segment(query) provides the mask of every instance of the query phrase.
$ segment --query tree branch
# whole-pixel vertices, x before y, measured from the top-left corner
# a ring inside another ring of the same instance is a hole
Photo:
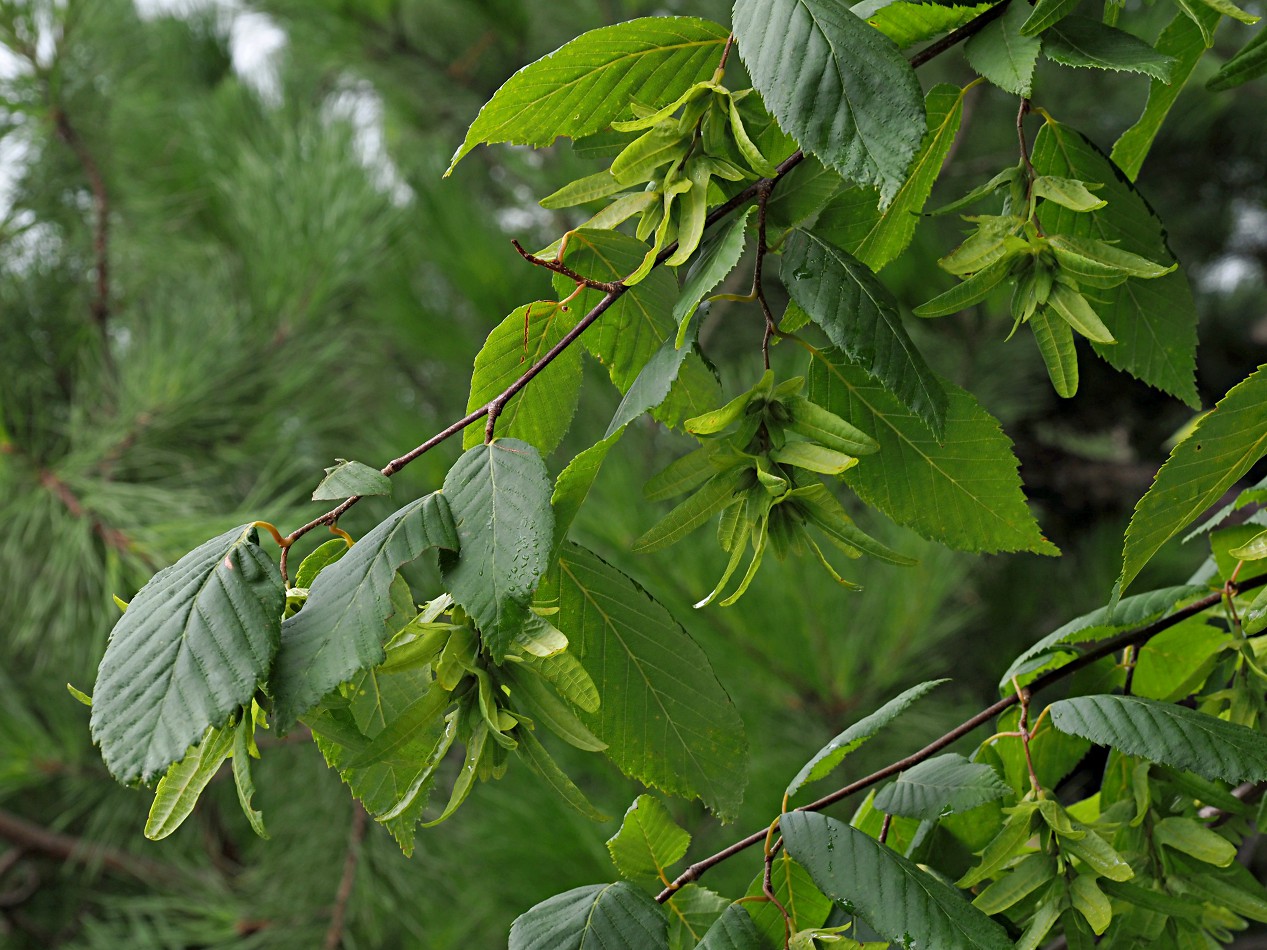
[[[916,752],[806,805],[792,810],[800,812],[817,812],[924,761],[1020,702],[1021,692],[1016,692],[997,701]],[[1025,688],[1032,694],[1052,685],[1099,660],[1129,646],[1140,646],[1161,632],[1220,603],[1225,592],[1221,590],[1204,597],[1156,621],[1096,643],[1068,664],[1039,676]],[[691,865],[656,897],[661,904],[685,884],[695,881],[708,870],[749,848],[764,841],[769,830],[768,826]],[[1267,574],[1231,587],[1230,594],[1242,593],[1267,585]]]
[[[108,240],[109,218],[109,197],[104,178],[99,166],[72,124],[67,113],[58,106],[53,106],[52,115],[57,134],[76,156],[87,178],[92,195],[94,214],[93,239],[96,279],[91,308],[92,317],[100,333],[105,336],[110,315],[110,290]]]
[[[36,852],[63,862],[90,866],[100,866],[114,873],[134,878],[152,884],[167,882],[185,875],[184,871],[172,866],[102,846],[70,835],[54,832],[6,811],[0,811],[0,836],[24,851]]]
[[[325,950],[337,950],[342,943],[345,927],[347,910],[355,883],[356,871],[367,827],[367,813],[359,801],[354,800],[352,821],[342,875],[331,913],[331,922],[326,934],[323,946]]]

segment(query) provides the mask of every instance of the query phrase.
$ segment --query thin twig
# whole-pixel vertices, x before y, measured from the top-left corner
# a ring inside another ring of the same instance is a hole
[[[39,853],[65,863],[73,863],[90,867],[99,866],[114,873],[151,883],[168,882],[186,875],[184,871],[171,865],[136,856],[69,835],[52,831],[6,811],[0,811],[0,836],[24,851]]]
[[[909,61],[913,68],[918,68],[950,49],[973,36],[1004,13],[1008,5],[1007,0],[1003,1],[980,14],[963,26],[926,47],[911,57]]]
[[[583,286],[599,290],[609,294],[615,292],[620,282],[603,282],[584,277],[564,264],[561,259],[549,259],[539,257],[526,251],[517,240],[512,239],[511,243],[515,250],[528,262],[564,276]]]
[[[360,802],[354,800],[352,820],[342,874],[331,912],[331,921],[323,943],[324,950],[338,950],[343,940],[347,911],[355,883],[356,872],[367,827],[367,814]]]
[[[1168,616],[1141,627],[1124,632],[1088,647],[1084,653],[1064,666],[1043,674],[1027,685],[1029,693],[1036,693],[1070,676],[1095,662],[1128,646],[1139,646],[1165,630],[1218,604],[1225,594],[1223,589],[1193,602]],[[916,752],[794,811],[807,812],[820,811],[928,759],[946,747],[990,721],[1020,701],[1020,693],[1013,693],[992,704]],[[695,881],[709,869],[765,840],[768,828],[764,828],[735,842],[726,848],[691,865],[656,897],[662,903],[685,884]],[[1242,593],[1267,585],[1267,574],[1234,586],[1233,593]]]

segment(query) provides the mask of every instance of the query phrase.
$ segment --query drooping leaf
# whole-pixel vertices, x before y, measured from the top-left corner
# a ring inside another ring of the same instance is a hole
[[[588,950],[599,947],[605,950],[668,950],[667,921],[662,908],[648,895],[626,882],[579,887],[555,896],[537,905],[516,919],[509,935],[509,950]]]
[[[1195,407],[1199,405],[1195,387],[1196,312],[1188,282],[1181,270],[1157,279],[1129,281],[1098,293],[1096,311],[1118,343],[1091,345],[1097,354],[1111,365]],[[1049,121],[1036,136],[1032,159],[1039,173],[1104,184],[1096,194],[1108,203],[1103,210],[1080,214],[1044,201],[1038,212],[1045,232],[1097,238],[1167,267],[1174,260],[1167,247],[1164,229],[1147,203],[1118,170],[1090,141],[1066,126]]]
[[[786,240],[781,274],[791,296],[824,331],[830,340],[918,417],[939,440],[945,432],[948,397],[946,391],[907,335],[894,297],[868,267],[814,232],[797,230]]]
[[[312,501],[339,500],[355,496],[390,495],[392,490],[391,480],[378,470],[361,462],[338,459],[336,465],[325,469],[326,475],[312,494]]]
[[[209,727],[221,727],[235,710],[249,703],[276,655],[285,591],[278,568],[259,546],[255,528],[245,524],[208,541],[158,573],[136,594],[114,627],[99,667],[90,721],[91,732],[112,775],[121,782],[146,781],[184,757],[187,749],[202,739]]]
[[[664,905],[669,922],[669,940],[670,950],[696,950],[709,930],[730,905],[730,901],[710,889],[689,882],[677,890]]]
[[[887,208],[882,211],[877,206],[877,194],[871,189],[855,188],[841,193],[825,206],[813,228],[814,233],[843,248],[876,273],[901,254],[911,242],[919,218],[957,134],[962,117],[964,89],[940,83],[929,92],[926,101],[928,129],[906,179]],[[935,9],[950,9],[928,4]]]
[[[625,814],[619,831],[607,841],[607,848],[617,868],[625,878],[641,885],[659,888],[668,877],[667,870],[684,856],[692,836],[678,826],[659,799],[651,795],[644,794],[637,797]]]
[[[538,301],[518,308],[491,331],[484,345],[476,356],[467,406],[469,412],[490,402],[539,361],[575,324],[575,313],[564,309],[555,301]],[[569,428],[578,403],[581,381],[581,362],[579,349],[569,347],[506,404],[496,423],[495,436],[515,438],[533,445],[545,456],[552,452]],[[463,449],[469,449],[485,440],[485,421],[479,420],[463,432]]]
[[[610,450],[622,436],[624,430],[617,430],[573,458],[557,477],[550,502],[554,513],[554,536],[552,552],[557,552],[597,476]]]
[[[647,17],[587,32],[514,74],[482,108],[452,160],[446,175],[476,145],[503,142],[544,147],[560,136],[576,138],[597,132],[619,118],[632,98],[653,109],[670,103],[695,83],[708,78],[717,66],[728,31],[718,24],[691,17]]]
[[[590,821],[608,821],[609,816],[595,808],[583,792],[562,769],[531,730],[519,729],[516,733],[516,753],[547,785],[557,796]]]
[[[201,794],[224,762],[233,754],[235,728],[210,728],[197,746],[190,749],[181,761],[171,766],[158,784],[144,830],[145,837],[151,840],[161,840],[174,832],[192,812]]]
[[[989,765],[970,762],[961,755],[949,753],[926,760],[900,774],[897,780],[877,793],[874,804],[877,809],[891,814],[928,820],[971,809],[988,802],[1008,797],[1012,790]]]
[[[1164,121],[1212,40],[1212,31],[1220,21],[1220,15],[1203,4],[1197,3],[1193,8],[1202,25],[1180,12],[1161,33],[1156,44],[1156,50],[1175,59],[1169,84],[1154,79],[1150,83],[1147,103],[1139,119],[1119,137],[1111,152],[1111,158],[1131,182],[1135,180]]]
[[[1119,750],[1124,753],[1193,772],[1204,777],[1234,783],[1267,779],[1267,737],[1255,730],[1177,705],[1135,696],[1092,695],[1058,701],[1049,707],[1051,720],[1057,729]]]
[[[846,824],[817,814],[795,812],[784,815],[779,822],[786,849],[805,867],[821,891],[865,919],[882,937],[903,945],[953,950],[1010,950],[1014,945],[1001,926],[964,900],[957,891],[889,848]]]
[[[1175,446],[1166,462],[1158,472],[1150,489],[1138,502],[1126,533],[1120,588],[1124,590],[1157,551],[1212,505],[1267,452],[1267,365],[1262,366],[1228,392],[1212,411],[1201,418],[1188,436]]]
[[[1248,43],[1221,67],[1217,73],[1207,82],[1207,88],[1213,91],[1222,91],[1234,88],[1259,77],[1267,72],[1267,29],[1260,29]]]
[[[815,754],[798,772],[786,788],[785,794],[790,797],[806,784],[825,777],[850,754],[898,717],[915,702],[937,686],[948,681],[943,679],[924,682],[903,692],[872,713],[853,724],[834,738]]]
[[[1063,65],[1077,67],[1089,67],[1146,74],[1162,82],[1170,82],[1175,61],[1172,57],[1160,52],[1136,36],[1091,18],[1077,15],[1067,16],[1045,33],[1044,51],[1049,58]]]
[[[450,507],[460,548],[457,555],[442,558],[443,577],[454,599],[474,618],[494,658],[501,658],[527,613],[527,604],[548,564],[554,529],[550,500],[552,486],[540,454],[529,444],[513,439],[502,439],[467,450],[449,472],[444,483],[444,495]]]
[[[773,946],[764,939],[756,927],[752,918],[742,905],[732,903],[709,929],[696,950],[769,950]]]
[[[586,549],[574,544],[565,544],[541,594],[546,601],[558,600],[559,612],[551,620],[568,636],[603,700],[597,711],[581,717],[608,747],[608,756],[626,773],[669,794],[699,798],[720,815],[732,814],[742,797],[746,745],[740,716],[712,672],[706,656],[669,613],[626,576]]]
[[[678,347],[673,340],[666,340],[646,364],[626,392],[611,421],[605,434],[605,438],[610,437],[644,413],[660,405],[668,395],[686,359],[693,352],[689,346]]]
[[[735,0],[733,22],[741,56],[763,100],[783,128],[807,150],[850,181],[878,186],[885,202],[897,192],[926,128],[921,89],[912,69],[891,40],[853,15],[846,5],[825,0]]]
[[[260,756],[255,740],[256,717],[258,708],[254,703],[250,710],[244,710],[243,717],[234,731],[234,743],[232,755],[232,772],[240,807],[252,829],[259,838],[266,839],[270,837],[266,830],[262,812],[254,807],[254,797],[256,790],[252,775],[251,758]],[[262,712],[257,714],[262,718]]]
[[[1055,391],[1063,398],[1072,398],[1076,393],[1079,381],[1079,375],[1074,337],[1070,326],[1049,308],[1040,308],[1030,317],[1029,324]]]
[[[680,348],[685,340],[689,323],[700,303],[737,265],[745,249],[747,223],[753,209],[749,208],[706,237],[695,260],[689,269],[678,300],[674,306],[672,316],[678,326],[676,344]]]
[[[362,670],[381,664],[390,630],[386,623],[394,611],[389,591],[400,567],[418,558],[429,548],[457,549],[458,538],[446,498],[435,492],[404,506],[357,542],[347,554],[323,570],[314,581],[305,607],[282,624],[281,643],[270,681],[276,727],[283,732],[330,690]]]
[[[964,49],[969,63],[978,74],[1005,91],[1017,95],[1027,97],[1031,94],[1034,71],[1042,45],[1041,37],[1025,35],[1021,31],[1029,16],[1030,8],[1026,3],[1014,0],[1004,14],[987,25],[966,43]]]
[[[809,372],[809,397],[864,431],[880,444],[880,451],[845,474],[845,482],[863,501],[928,538],[961,550],[989,552],[1027,550],[1037,553],[1056,553],[1056,548],[1043,537],[1025,503],[1010,442],[995,420],[965,391],[946,383],[949,399],[945,433],[940,443],[929,434],[923,424],[838,350],[815,352]]]
[[[962,26],[990,8],[993,4],[959,5],[897,0],[897,2],[882,3],[872,12],[867,12],[858,5],[854,6],[854,13],[861,16],[872,26],[891,39],[899,47],[904,49],[915,44],[935,38]]]

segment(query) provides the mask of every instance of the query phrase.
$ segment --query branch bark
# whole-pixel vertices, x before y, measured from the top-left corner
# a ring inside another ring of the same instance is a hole
[[[94,215],[93,236],[93,249],[95,265],[95,286],[91,306],[92,318],[104,340],[110,316],[109,226],[110,201],[105,181],[99,166],[63,109],[54,105],[52,112],[54,124],[58,137],[71,149],[82,167],[91,191]]]
[[[6,811],[0,811],[0,836],[27,852],[36,852],[65,863],[79,864],[87,867],[98,866],[121,876],[131,877],[150,884],[159,884],[184,876],[185,872],[172,866],[109,848],[69,835],[55,832]]]

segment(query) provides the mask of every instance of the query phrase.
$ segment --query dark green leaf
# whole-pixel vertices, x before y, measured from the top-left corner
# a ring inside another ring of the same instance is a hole
[[[495,660],[503,656],[527,611],[526,605],[548,565],[554,529],[553,514],[550,504],[552,486],[540,454],[529,444],[513,439],[501,439],[469,449],[446,475],[443,494],[450,506],[460,547],[458,555],[442,558],[443,575],[453,597],[475,620]]]
[[[475,360],[467,409],[468,413],[486,404],[501,393],[541,359],[575,324],[574,314],[553,301],[538,301],[516,309],[492,330]],[[579,349],[569,347],[505,405],[497,421],[496,436],[516,438],[534,445],[544,456],[552,452],[569,428],[578,403],[581,381],[581,362]],[[469,449],[485,440],[485,421],[479,420],[463,432],[463,448]]]
[[[695,83],[708,78],[717,66],[728,31],[718,24],[691,17],[648,17],[590,31],[515,73],[482,108],[452,160],[447,173],[476,145],[506,142],[544,147],[560,135],[576,138],[600,131],[623,114],[631,98],[654,109],[669,103]]]
[[[709,929],[696,950],[770,950],[772,945],[764,939],[756,927],[752,918],[742,905],[732,903]]]
[[[843,903],[846,909],[863,917],[883,937],[909,947],[915,946],[945,950],[1011,950],[1013,944],[1002,927],[965,901],[956,890],[868,836],[840,822],[817,814],[792,812],[781,817],[780,828],[788,852],[805,866],[820,889],[828,896]]]
[[[1124,590],[1159,549],[1214,503],[1267,453],[1267,364],[1229,391],[1211,412],[1202,417],[1189,435],[1175,446],[1150,488],[1137,505],[1126,534],[1120,589]]]
[[[994,419],[967,392],[946,383],[950,398],[945,434],[940,443],[929,434],[924,425],[838,350],[817,351],[809,372],[810,397],[873,437],[881,449],[844,475],[846,483],[866,502],[927,538],[961,550],[993,552],[1001,550],[1029,550],[1038,553],[1057,553],[1056,548],[1042,536],[1025,503],[1010,442]]]
[[[1267,73],[1267,29],[1260,29],[1250,41],[1220,68],[1218,72],[1207,83],[1207,88],[1216,91],[1221,91],[1234,88]]]
[[[596,478],[609,451],[619,440],[623,430],[610,434],[603,440],[580,453],[570,461],[557,478],[551,498],[551,506],[554,512],[554,536],[552,551],[557,552]]]
[[[551,619],[568,636],[603,699],[598,711],[583,717],[598,737],[609,745],[608,756],[625,772],[646,784],[683,797],[699,796],[710,808],[724,815],[733,813],[742,797],[746,742],[738,713],[712,672],[707,657],[668,612],[634,582],[589,551],[574,544],[563,545],[557,566],[541,595],[548,601],[557,598],[560,612]]]
[[[362,670],[378,665],[385,658],[384,644],[392,632],[386,623],[395,611],[389,593],[398,569],[432,548],[457,549],[458,538],[446,498],[435,492],[399,509],[353,546],[344,557],[323,570],[313,583],[305,608],[282,624],[281,645],[270,681],[276,727],[283,732],[330,690]]]
[[[611,421],[604,437],[609,438],[639,416],[661,404],[668,395],[686,358],[693,351],[691,346],[678,347],[673,340],[666,340],[646,364],[626,392]]]
[[[1158,51],[1136,36],[1087,17],[1071,15],[1062,19],[1059,24],[1047,31],[1044,49],[1049,58],[1063,65],[1144,73],[1162,82],[1170,82],[1175,59]]]
[[[340,500],[354,496],[390,495],[392,490],[391,480],[378,470],[360,462],[338,459],[336,465],[325,469],[326,475],[311,496],[313,501]]]
[[[1062,700],[1049,706],[1052,721],[1057,729],[1149,760],[1191,771],[1210,779],[1221,779],[1230,783],[1267,780],[1267,736],[1249,728],[1180,706],[1134,696],[1094,695]]]
[[[662,909],[650,896],[624,882],[579,887],[553,897],[535,906],[515,920],[509,936],[509,950],[589,950],[595,946],[605,950],[668,950],[667,922]]]
[[[893,42],[852,14],[846,5],[825,0],[736,0],[733,20],[740,53],[758,90],[781,126],[806,149],[850,181],[878,186],[886,203],[897,192],[926,128],[921,89],[912,69]]]
[[[1032,11],[1022,26],[1020,31],[1022,35],[1029,36],[1037,35],[1050,26],[1058,22],[1073,11],[1079,4],[1080,0],[1039,0],[1034,5]]]
[[[221,727],[236,710],[249,703],[276,655],[285,592],[278,568],[259,546],[255,528],[244,524],[202,544],[151,579],[133,599],[113,629],[98,671],[91,715],[91,732],[110,771],[120,782],[147,781],[184,757],[188,748],[201,740],[209,727]]]
[[[900,774],[896,782],[877,792],[874,804],[877,809],[892,814],[923,819],[936,819],[955,813],[969,810],[985,803],[1007,797],[1012,793],[1009,787],[989,765],[970,762],[961,755],[949,753],[925,761]]]
[[[965,44],[965,53],[969,63],[977,73],[1009,93],[1027,97],[1031,94],[1034,70],[1042,45],[1040,37],[1024,35],[1022,29],[1029,17],[1030,7],[1020,0],[1012,0],[1007,11],[1000,17],[988,24]]]
[[[945,434],[948,397],[945,390],[907,335],[894,298],[867,266],[813,232],[795,230],[785,243],[782,276],[792,297],[824,331],[829,339],[919,418],[939,440]]]

